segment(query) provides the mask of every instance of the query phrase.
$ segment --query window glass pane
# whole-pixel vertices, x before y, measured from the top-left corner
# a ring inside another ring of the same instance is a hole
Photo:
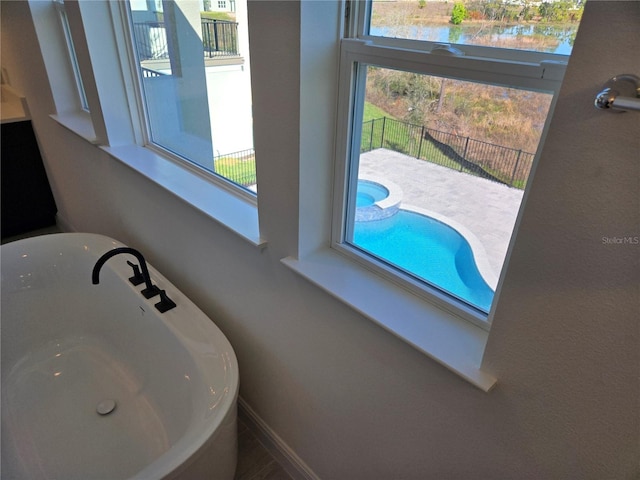
[[[195,0],[176,0],[159,2],[137,1],[130,3],[134,43],[139,65],[152,141],[209,171],[252,191],[256,191],[255,159],[253,143],[249,52],[246,7],[246,2],[214,2],[215,11],[201,11],[202,2]],[[210,1],[206,7],[212,8]]]
[[[351,164],[346,224],[346,242],[384,261],[414,278],[424,281],[485,312],[489,310],[533,161],[552,100],[552,94],[488,85],[369,66],[366,70],[366,89],[362,101],[363,117],[360,132],[360,153]]]
[[[373,1],[371,6],[370,29],[369,34],[377,36],[421,40],[444,43],[485,46],[552,53],[564,55],[570,55],[584,5],[582,0],[551,0],[547,2],[478,0],[474,1],[456,2],[424,0],[390,2],[386,1]]]
[[[64,6],[64,0],[57,0],[53,3],[57,6],[60,17],[61,24],[72,68],[80,103],[81,108],[86,111],[89,111],[89,108],[81,75],[70,30],[68,19]]]

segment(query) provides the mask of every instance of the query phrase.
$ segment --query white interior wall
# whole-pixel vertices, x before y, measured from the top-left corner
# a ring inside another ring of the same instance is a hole
[[[611,112],[594,109],[594,98],[608,79],[625,72],[640,75],[640,58],[637,53],[640,37],[640,2],[600,2],[588,1],[553,117],[512,250],[502,293],[504,300],[498,304],[484,362],[485,368],[496,375],[501,385],[494,396],[496,403],[504,402],[503,420],[520,426],[516,443],[511,444],[512,453],[537,459],[541,478],[637,478],[640,472],[638,451],[640,430],[639,376],[640,370],[640,194],[640,112]],[[611,237],[627,237],[629,243],[614,245],[605,243]]]
[[[636,48],[640,43],[640,3],[589,0],[554,118],[522,218],[485,357],[485,367],[499,378],[497,387],[486,395],[286,269],[278,260],[297,249],[298,174],[300,101],[298,33],[301,12],[298,2],[273,2],[269,10],[281,27],[279,65],[262,65],[254,51],[254,72],[264,68],[266,84],[274,89],[267,99],[255,90],[254,103],[277,107],[278,122],[262,123],[254,138],[273,182],[260,187],[261,220],[270,245],[262,252],[51,120],[51,93],[26,2],[2,2],[2,60],[15,87],[27,96],[60,213],[74,229],[107,234],[143,251],[152,263],[213,318],[234,345],[241,366],[241,397],[324,480],[419,479],[631,479],[639,475],[639,432],[638,245],[603,245],[602,237],[640,236],[638,197],[640,173],[638,115],[594,111],[592,98],[606,79],[618,73],[640,73]],[[265,119],[255,114],[256,125]]]

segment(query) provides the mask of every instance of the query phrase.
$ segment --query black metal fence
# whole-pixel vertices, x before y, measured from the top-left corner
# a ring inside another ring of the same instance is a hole
[[[257,183],[256,176],[255,153],[253,149],[239,151],[214,157],[214,172],[223,177],[241,186],[248,187]]]
[[[235,56],[239,55],[237,30],[238,24],[235,22],[212,19],[202,19],[202,36],[205,55],[211,58],[221,56]]]
[[[205,57],[212,58],[226,56],[239,56],[237,22],[201,18],[201,22],[203,46]],[[164,22],[138,22],[133,24],[135,42],[136,48],[140,61],[155,59],[169,59],[169,50],[166,30]]]
[[[361,153],[378,148],[385,148],[447,167],[479,176],[497,182],[521,189],[525,187],[533,162],[534,154],[440,131],[384,117],[363,123],[361,142]]]

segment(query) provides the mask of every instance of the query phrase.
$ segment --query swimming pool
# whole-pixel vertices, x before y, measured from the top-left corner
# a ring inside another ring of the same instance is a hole
[[[486,269],[482,259],[476,259],[469,241],[457,230],[444,222],[430,216],[403,208],[393,215],[383,219],[365,222],[354,222],[354,244],[361,248],[467,302],[485,312],[489,311],[495,291],[490,287],[478,268],[477,260]],[[490,277],[489,281],[495,286],[496,279]],[[481,249],[476,243],[475,248],[479,254]],[[487,277],[494,276],[484,272]]]

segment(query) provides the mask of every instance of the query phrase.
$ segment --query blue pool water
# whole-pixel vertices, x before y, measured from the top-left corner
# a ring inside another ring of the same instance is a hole
[[[421,278],[458,297],[488,313],[495,292],[488,286],[477,269],[471,248],[463,236],[454,229],[443,223],[424,215],[405,210],[400,210],[395,215],[381,220],[366,222],[355,222],[353,243],[363,249]]]
[[[356,207],[362,207],[369,206],[389,196],[389,190],[383,186],[376,183],[364,180],[359,180],[356,195]]]

